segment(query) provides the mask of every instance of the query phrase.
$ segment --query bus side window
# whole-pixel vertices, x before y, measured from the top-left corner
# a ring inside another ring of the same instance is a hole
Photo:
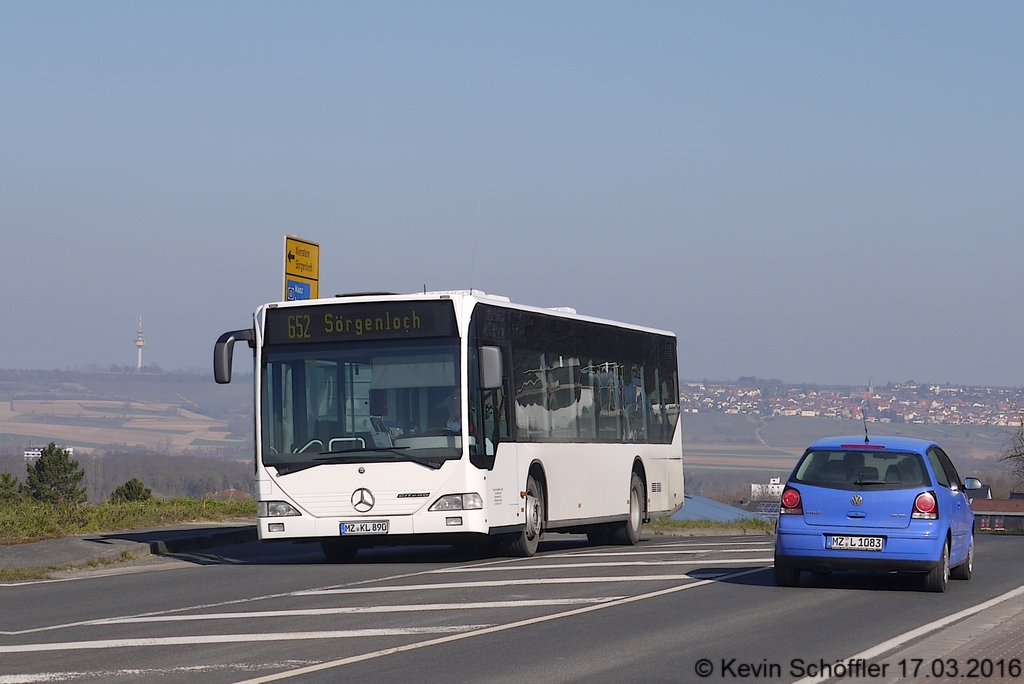
[[[626,442],[646,442],[648,438],[648,401],[644,378],[644,368],[642,364],[629,364],[629,369],[626,374],[627,383],[623,389],[623,399],[626,423]]]

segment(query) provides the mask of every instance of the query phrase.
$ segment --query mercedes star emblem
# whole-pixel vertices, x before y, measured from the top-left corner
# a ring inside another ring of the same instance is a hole
[[[351,498],[351,504],[356,511],[363,513],[368,512],[374,506],[375,500],[371,491],[365,488],[359,488],[352,493]]]
[[[856,494],[851,497],[851,504],[854,506],[860,506],[863,500],[862,496],[860,494]],[[372,497],[371,500],[372,503]]]

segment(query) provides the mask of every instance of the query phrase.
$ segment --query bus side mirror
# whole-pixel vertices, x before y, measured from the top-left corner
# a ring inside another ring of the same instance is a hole
[[[483,346],[478,348],[480,379],[480,383],[481,389],[489,390],[501,388],[503,383],[503,366],[502,353],[500,348],[493,346]]]
[[[220,384],[230,383],[231,379],[233,351],[234,343],[239,340],[246,340],[251,348],[255,348],[255,332],[252,328],[224,333],[216,342],[214,352],[214,374],[216,382]]]

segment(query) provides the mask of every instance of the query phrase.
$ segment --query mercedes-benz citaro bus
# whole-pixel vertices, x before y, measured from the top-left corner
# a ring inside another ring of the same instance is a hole
[[[214,368],[217,383],[230,383],[233,343],[244,339],[254,351],[256,477],[258,533],[261,540],[317,541],[331,561],[350,560],[363,547],[409,543],[452,544],[494,541],[512,555],[533,556],[543,532],[586,533],[591,543],[637,544],[644,520],[673,513],[684,503],[676,338],[667,332],[577,315],[573,309],[549,309],[513,304],[509,299],[472,290],[400,295],[374,293],[268,304],[256,309],[253,328],[224,333],[215,345]]]

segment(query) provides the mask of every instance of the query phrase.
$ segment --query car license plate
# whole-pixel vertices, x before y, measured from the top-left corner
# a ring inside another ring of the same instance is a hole
[[[380,534],[387,534],[389,527],[389,521],[364,521],[360,522],[341,522],[339,526],[341,535]]]
[[[830,549],[836,550],[882,551],[883,541],[882,537],[837,536],[836,536],[831,536]]]

